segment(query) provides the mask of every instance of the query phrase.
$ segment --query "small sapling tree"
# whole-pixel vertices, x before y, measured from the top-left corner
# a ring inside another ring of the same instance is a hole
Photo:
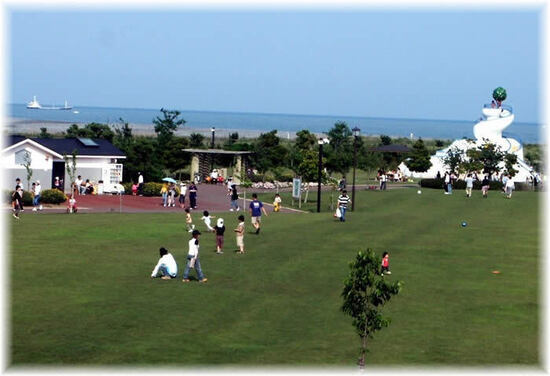
[[[26,151],[25,152],[22,164],[26,171],[27,183],[27,190],[31,191],[30,190],[31,181],[33,174],[33,170],[31,167],[32,161],[30,152]]]
[[[77,151],[78,150],[74,149],[69,157],[66,153],[63,156],[63,160],[64,158],[66,170],[69,176],[70,180],[71,194],[73,194],[75,190],[75,184],[76,170],[77,168],[76,163],[77,165],[76,159]]]
[[[359,363],[361,369],[364,368],[367,349],[367,343],[368,339],[373,337],[374,332],[379,330],[389,325],[389,319],[382,317],[380,310],[384,304],[388,302],[392,296],[398,294],[402,286],[402,282],[390,282],[384,279],[380,272],[381,264],[381,258],[375,255],[374,251],[370,248],[365,251],[359,251],[354,261],[350,263],[350,272],[348,278],[345,280],[342,295],[344,302],[342,306],[342,311],[353,318],[353,325],[361,340],[361,345]]]

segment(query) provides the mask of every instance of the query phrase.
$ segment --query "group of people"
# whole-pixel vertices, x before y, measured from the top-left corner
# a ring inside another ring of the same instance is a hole
[[[12,214],[14,218],[19,219],[19,214],[24,211],[23,198],[24,191],[21,182],[20,178],[16,178],[16,183],[15,188],[11,196],[12,208]],[[39,180],[32,183],[30,192],[32,196],[33,207],[33,211],[43,210],[42,204],[40,203],[42,187]]]
[[[188,251],[186,265],[182,277],[183,282],[189,282],[189,274],[191,269],[195,269],[199,282],[206,282],[207,280],[202,270],[199,255],[199,240],[201,232],[195,228],[191,214],[190,209],[186,207],[186,222],[187,230],[191,233],[192,237],[189,241],[188,246]],[[159,248],[160,257],[156,265],[151,274],[152,278],[159,277],[166,280],[172,279],[177,277],[178,271],[177,263],[172,255],[163,247]],[[218,218],[215,226],[212,226],[212,220],[217,218],[205,210],[201,219],[204,223],[208,232],[212,232],[215,236],[216,246],[216,254],[223,254],[224,241],[224,237],[226,229],[223,218]],[[252,200],[249,206],[251,221],[257,235],[260,233],[262,212],[266,217],[268,215],[262,202],[258,200],[257,194],[253,193]],[[245,218],[242,214],[238,216],[238,224],[234,231],[239,254],[245,254],[244,238],[245,228]]]
[[[512,177],[505,173],[501,176],[500,180],[503,185],[502,189],[508,199],[512,198],[512,194],[515,189],[515,185]],[[453,185],[458,178],[456,174],[453,172],[446,171],[443,177],[445,194],[452,195]],[[466,174],[464,180],[466,184],[466,197],[471,198],[474,182],[479,179],[476,172],[471,172]],[[482,197],[487,199],[491,180],[489,174],[485,174],[481,182]],[[440,180],[441,176],[439,170],[436,177]]]
[[[82,175],[78,175],[76,181],[75,179],[74,185],[72,190],[73,192],[73,196],[76,195],[89,195],[94,193],[94,186],[90,181],[89,179],[83,180],[81,176]]]

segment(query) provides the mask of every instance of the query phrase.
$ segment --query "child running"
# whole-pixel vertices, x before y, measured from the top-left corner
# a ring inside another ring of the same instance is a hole
[[[244,239],[245,223],[245,219],[243,214],[238,217],[239,223],[236,229],[233,230],[236,232],[236,239],[237,245],[239,248],[239,252],[237,253],[243,254],[245,253],[244,246]]]
[[[203,211],[203,217],[201,217],[201,221],[202,219],[210,232],[214,232],[215,231],[213,227],[211,225],[211,219],[215,218],[214,216],[210,216],[208,211],[204,210],[206,211]]]
[[[217,249],[216,253],[219,254],[223,254],[224,234],[225,230],[224,221],[222,218],[218,218],[217,223],[215,227],[216,237],[216,243]]]
[[[391,274],[391,272],[389,269],[389,253],[384,251],[381,266],[381,274],[382,276],[385,274]]]
[[[189,233],[190,233],[194,230],[195,226],[192,222],[192,218],[190,213],[190,209],[188,208],[185,209],[186,215],[186,226]]]

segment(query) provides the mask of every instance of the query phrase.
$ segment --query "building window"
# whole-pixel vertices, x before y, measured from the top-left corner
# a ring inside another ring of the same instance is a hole
[[[28,162],[30,165],[31,161],[31,156],[30,152],[24,149],[25,150],[21,150],[15,153],[15,164],[20,165],[26,165]]]

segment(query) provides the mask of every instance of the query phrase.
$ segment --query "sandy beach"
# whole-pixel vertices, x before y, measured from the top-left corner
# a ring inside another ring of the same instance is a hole
[[[72,125],[74,122],[65,122],[41,120],[37,120],[13,118],[7,118],[4,123],[4,129],[10,134],[36,134],[40,133],[40,128],[45,127],[50,134],[60,134]],[[231,133],[237,132],[240,138],[255,138],[267,131],[243,129],[238,129],[216,128],[215,133],[215,137],[224,138],[228,138]],[[153,124],[145,124],[129,123],[134,135],[155,135]],[[188,136],[192,133],[198,133],[211,138],[211,132],[210,128],[193,128],[185,126],[178,130],[174,133],[179,136]],[[277,134],[282,138],[293,139],[297,136],[295,132],[282,131]],[[82,128],[88,123],[86,122],[75,123]],[[111,128],[115,128],[119,125],[111,125]]]

